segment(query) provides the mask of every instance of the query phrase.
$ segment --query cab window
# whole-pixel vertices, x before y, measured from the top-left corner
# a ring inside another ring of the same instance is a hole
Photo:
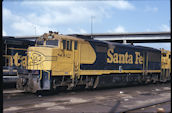
[[[70,41],[70,46],[69,50],[72,50],[72,41]]]
[[[74,43],[74,49],[77,50],[77,46],[78,44],[76,40]]]
[[[53,46],[58,46],[58,40],[47,40],[45,41],[37,41],[37,45],[44,45],[44,42],[46,42],[46,45],[50,46],[48,45]]]
[[[72,50],[72,41],[70,40],[63,40],[63,49],[70,50]]]
[[[46,43],[46,45],[49,45],[58,46],[58,40],[47,40]]]
[[[70,41],[67,41],[67,50],[70,50]]]
[[[63,40],[63,49],[66,49],[66,40]]]

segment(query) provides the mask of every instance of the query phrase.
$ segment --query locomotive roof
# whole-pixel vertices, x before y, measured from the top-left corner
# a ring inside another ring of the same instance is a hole
[[[93,41],[93,42],[98,44],[99,45],[103,45],[101,46],[106,45],[112,45],[124,47],[130,48],[134,48],[143,50],[148,51],[157,51],[157,52],[161,51],[155,48],[142,46],[138,46],[127,44],[120,43],[114,42],[103,41],[97,40],[91,40],[89,41]]]
[[[62,35],[54,33],[44,33],[43,35],[38,38],[38,40],[43,40],[43,39],[48,40],[52,40],[61,39],[72,40],[76,40],[85,41],[83,39],[72,36]],[[49,38],[49,36],[52,36],[52,38]]]
[[[159,52],[160,50],[154,48],[142,46],[138,46],[126,44],[119,43],[115,42],[111,42],[105,41],[95,40],[89,37],[85,37],[81,35],[82,36],[78,35],[73,36],[65,35],[61,35],[57,33],[45,33],[39,38],[37,39],[40,40],[44,39],[49,40],[62,39],[71,40],[85,41],[83,40],[88,41],[93,42],[93,43],[101,46],[112,45],[124,47],[131,48],[139,49],[147,51],[155,51]],[[53,36],[53,38],[48,38],[48,36]]]
[[[2,39],[4,44],[8,44],[17,45],[29,45],[27,44],[31,45],[35,45],[33,44],[36,42],[28,40],[24,39],[21,39],[10,36],[3,36],[3,38]]]

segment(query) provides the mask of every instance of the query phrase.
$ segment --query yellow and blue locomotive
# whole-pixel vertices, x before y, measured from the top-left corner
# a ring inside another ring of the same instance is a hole
[[[166,82],[166,81],[171,79],[171,52],[167,50],[161,49],[161,72],[160,81],[165,82]]]
[[[26,53],[28,46],[33,46],[35,45],[34,41],[23,39],[19,39],[14,37],[8,36],[3,36],[2,40],[3,42],[3,52],[2,50],[3,54],[2,60],[3,62],[2,61],[3,69],[3,83],[15,83],[17,79],[17,71],[20,69],[25,69],[27,65],[27,55]]]
[[[85,88],[89,88],[106,87],[125,84],[138,83],[156,82],[161,80],[165,81],[170,79],[169,75],[164,74],[164,77],[161,77],[163,68],[161,64],[162,54],[161,50],[156,49],[147,47],[130,45],[94,40],[90,38],[86,38],[60,35],[55,32],[49,32],[51,33],[46,33],[36,40],[35,46],[29,47],[27,51],[27,58],[28,60],[26,69],[28,73],[24,73],[20,70],[18,74],[19,78],[17,82],[17,88],[27,91],[35,92],[43,90],[52,90],[56,89],[60,87],[64,87],[68,89],[71,89],[78,86],[84,86]],[[170,70],[168,74],[172,73]]]

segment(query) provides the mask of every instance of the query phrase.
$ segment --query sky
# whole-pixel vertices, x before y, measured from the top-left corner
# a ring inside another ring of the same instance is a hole
[[[8,0],[4,0],[2,4],[3,6],[2,10],[3,32],[3,36],[26,36],[41,35],[46,32],[53,31],[59,32],[61,34],[72,34],[76,33],[81,34],[91,34],[91,22],[92,24],[92,33],[122,33],[145,32],[157,32],[170,31],[170,24],[171,20],[170,15],[170,0],[109,0],[105,0],[99,1],[93,0],[95,1],[83,0],[78,1],[76,0],[68,0],[64,1],[60,0],[36,0],[38,1],[30,0],[14,0],[16,1]],[[156,43],[153,44],[143,44],[141,45],[157,48],[164,48],[170,50],[171,43],[161,43],[163,44]]]

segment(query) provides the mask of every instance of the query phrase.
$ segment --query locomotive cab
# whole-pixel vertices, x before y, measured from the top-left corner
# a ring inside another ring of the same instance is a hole
[[[79,49],[78,42],[83,40],[82,39],[78,39],[74,37],[59,35],[56,33],[47,33],[42,36],[36,40],[36,42],[35,46],[30,47],[27,49],[28,63],[27,67],[28,73],[24,75],[23,73],[19,74],[19,79],[17,83],[17,88],[19,89],[23,89],[26,91],[30,91],[35,92],[39,90],[50,90],[54,79],[60,76],[68,76],[72,79],[79,75],[78,74],[80,60],[78,60],[79,58]]]

